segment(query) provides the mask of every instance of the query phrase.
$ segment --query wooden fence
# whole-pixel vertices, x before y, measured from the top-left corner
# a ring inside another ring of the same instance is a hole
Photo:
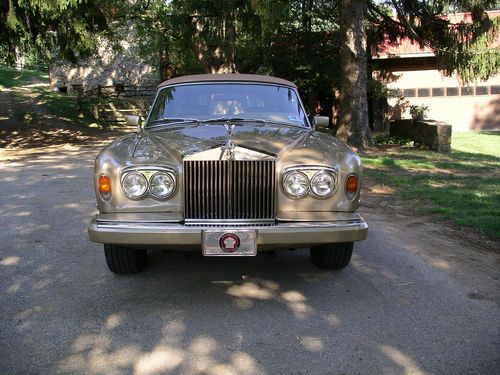
[[[109,86],[99,85],[89,89],[84,89],[83,85],[77,84],[71,84],[72,88],[77,97],[78,111],[81,112],[83,103],[86,103],[96,101],[99,105],[102,100],[108,98],[117,99],[121,98],[126,99],[135,99],[146,102],[152,102],[154,96],[156,92],[156,86],[137,86],[117,84]]]
[[[115,85],[107,86],[99,85],[96,87],[84,90],[83,85],[77,84],[71,84],[73,91],[77,96],[78,100],[82,101],[105,98],[132,97],[152,98],[156,91],[156,86],[136,86],[116,84]]]

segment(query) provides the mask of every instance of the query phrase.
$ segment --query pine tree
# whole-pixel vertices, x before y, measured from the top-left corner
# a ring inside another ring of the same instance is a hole
[[[107,2],[103,1],[57,0],[46,1],[31,0],[3,0],[0,6],[0,49],[3,53],[5,59],[9,64],[14,64],[18,55],[30,53],[35,54],[41,59],[49,59],[53,52],[68,60],[75,61],[77,56],[91,53],[96,45],[95,33],[107,29],[107,22],[106,15],[103,10]]]

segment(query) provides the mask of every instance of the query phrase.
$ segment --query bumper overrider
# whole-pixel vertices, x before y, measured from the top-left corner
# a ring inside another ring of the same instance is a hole
[[[338,220],[320,221],[278,221],[270,223],[248,222],[198,222],[188,223],[165,219],[159,216],[153,216],[145,214],[99,214],[93,217],[88,227],[89,239],[95,242],[120,245],[182,247],[202,247],[202,231],[213,229],[224,231],[243,229],[254,229],[257,233],[257,246],[262,249],[276,247],[295,247],[317,245],[329,243],[352,242],[365,239],[368,231],[368,223],[357,213],[345,213],[340,216]]]

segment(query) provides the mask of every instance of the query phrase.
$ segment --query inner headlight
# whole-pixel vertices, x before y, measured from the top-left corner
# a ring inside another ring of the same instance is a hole
[[[138,172],[133,171],[125,174],[122,180],[122,186],[125,193],[128,197],[133,198],[138,198],[143,196],[146,192],[148,188],[148,183],[146,177],[142,174]]]
[[[285,192],[291,196],[297,198],[301,197],[308,193],[309,187],[309,179],[303,172],[294,171],[287,174],[283,183]]]
[[[335,188],[336,183],[335,178],[331,173],[322,171],[315,174],[311,180],[311,189],[314,194],[320,197],[327,197],[333,193]]]
[[[154,174],[150,181],[150,192],[154,197],[158,198],[163,199],[167,198],[172,195],[175,190],[176,185],[174,176],[172,174],[163,172],[159,172]]]

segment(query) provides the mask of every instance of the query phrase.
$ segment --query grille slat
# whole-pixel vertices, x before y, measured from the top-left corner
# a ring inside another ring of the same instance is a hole
[[[275,161],[241,161],[227,160],[225,161],[184,161],[185,213],[186,219],[228,220],[237,219],[275,219]]]

